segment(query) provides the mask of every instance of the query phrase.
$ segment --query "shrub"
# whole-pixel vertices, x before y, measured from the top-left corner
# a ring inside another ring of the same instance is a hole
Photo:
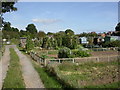
[[[90,56],[89,52],[87,51],[78,50],[74,50],[73,53],[75,56],[76,57],[86,57]]]
[[[70,58],[72,54],[71,50],[69,48],[65,47],[61,48],[58,52],[58,57],[61,58]]]
[[[106,42],[102,44],[104,48],[105,47],[120,47],[120,41],[118,40],[114,41]]]

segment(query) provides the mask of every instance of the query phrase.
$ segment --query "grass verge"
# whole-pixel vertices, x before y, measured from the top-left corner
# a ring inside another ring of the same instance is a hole
[[[54,76],[50,75],[50,73],[46,72],[46,69],[41,67],[33,61],[32,62],[32,63],[34,67],[38,73],[46,89],[47,88],[62,88],[62,85],[56,80]]]
[[[47,72],[46,68],[44,68],[40,67],[40,65],[36,63],[36,62],[31,59],[31,61],[35,69],[38,73],[46,89],[47,88],[63,88],[63,86],[57,81],[55,77],[48,72]],[[28,56],[26,57],[32,58],[22,50],[24,49],[19,47],[17,48],[24,54]]]
[[[19,58],[13,48],[10,48],[10,64],[9,69],[7,73],[7,75],[5,79],[3,84],[3,88],[25,88],[25,86],[22,75],[21,68],[19,61]]]

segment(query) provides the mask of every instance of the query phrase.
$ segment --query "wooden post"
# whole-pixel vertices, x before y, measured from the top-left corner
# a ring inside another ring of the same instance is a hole
[[[99,62],[99,57],[97,57],[97,61]]]
[[[108,57],[108,63],[110,60],[109,55]]]
[[[44,59],[44,64],[46,67],[46,59]]]
[[[75,59],[73,59],[73,63],[75,63]]]
[[[59,58],[59,62],[60,64],[60,60]]]

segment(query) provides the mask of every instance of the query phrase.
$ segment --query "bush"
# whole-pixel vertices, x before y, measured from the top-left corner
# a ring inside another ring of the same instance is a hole
[[[90,56],[89,52],[87,51],[78,50],[74,50],[73,53],[75,57],[86,57]]]
[[[117,41],[106,42],[102,44],[104,48],[105,47],[120,47],[120,41],[119,40],[115,40]]]
[[[69,48],[65,47],[61,48],[58,52],[58,57],[61,58],[70,58],[72,54],[71,50]]]

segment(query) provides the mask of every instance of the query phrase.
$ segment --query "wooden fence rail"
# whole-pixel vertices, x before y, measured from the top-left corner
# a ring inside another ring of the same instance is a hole
[[[110,62],[108,61],[118,60],[119,57],[120,59],[120,56],[118,55],[105,56],[95,57],[91,57],[77,58],[65,58],[51,59],[45,59],[39,56],[35,53],[34,52],[30,52],[30,56],[37,62],[40,64],[41,64],[45,66],[52,63],[56,62],[61,63],[67,61],[67,62],[78,63],[84,63],[90,61],[99,62],[103,62],[107,61]]]

